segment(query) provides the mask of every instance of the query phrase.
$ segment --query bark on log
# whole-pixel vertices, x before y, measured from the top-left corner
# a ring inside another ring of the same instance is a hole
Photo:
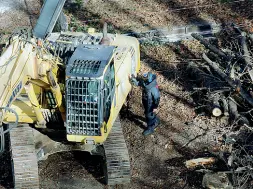
[[[220,99],[220,95],[217,94],[213,96],[212,103],[213,101],[212,111],[211,111],[213,116],[217,117],[221,116],[222,113],[221,108],[219,101]]]
[[[198,83],[202,86],[200,87],[204,87],[208,88],[212,87],[211,84],[211,83],[215,82],[214,78],[213,77],[208,75],[208,74],[201,70],[197,64],[193,62],[189,62],[187,68],[187,70],[191,77],[192,77],[197,80],[197,84]]]
[[[223,96],[221,98],[223,109],[223,113],[225,116],[229,116],[229,112],[228,103],[227,99]]]
[[[243,89],[241,84],[239,80],[235,81],[237,82],[234,81],[229,77],[221,70],[217,64],[218,63],[213,62],[207,57],[205,53],[203,55],[203,59],[208,63],[210,67],[212,67],[217,74],[223,79],[233,88],[252,106],[253,106],[253,100],[251,96]]]
[[[247,45],[247,41],[246,34],[245,32],[241,32],[242,39],[241,37],[241,43],[244,55],[243,57],[246,64],[250,66],[251,66],[253,65],[252,62],[252,57],[250,55],[249,50]]]
[[[252,43],[253,43],[253,34],[250,34],[248,35]]]
[[[229,109],[230,117],[231,121],[238,121],[238,124],[241,126],[245,125],[243,124],[249,125],[249,122],[247,118],[243,116],[242,116],[238,113],[237,104],[236,104],[234,99],[230,97],[228,101]]]
[[[229,112],[231,116],[229,117],[233,120],[234,120],[238,119],[240,115],[239,114],[237,109],[237,105],[234,100],[235,99],[229,98],[228,100]]]
[[[208,51],[208,55],[207,53],[208,57],[210,57],[212,59],[214,59],[218,61],[220,60],[218,55],[215,53],[210,51],[209,53]]]
[[[193,37],[199,41],[208,49],[215,53],[215,54],[219,55],[219,56],[227,61],[228,61],[233,58],[227,55],[216,47],[212,45],[200,35],[195,33],[193,33],[192,36]]]
[[[253,82],[253,69],[252,71],[253,66],[252,57],[249,51],[249,49],[247,45],[247,34],[245,32],[241,32],[241,37],[242,35],[241,42],[241,43],[244,55],[243,58],[246,65],[245,66],[246,68],[247,66],[249,70],[248,71],[250,77]]]

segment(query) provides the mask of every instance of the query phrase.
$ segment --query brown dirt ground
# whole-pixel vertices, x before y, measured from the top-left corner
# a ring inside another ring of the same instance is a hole
[[[11,32],[19,27],[25,27],[29,26],[30,27],[34,27],[36,23],[36,19],[38,18],[40,9],[41,8],[41,4],[40,0],[19,0],[14,3],[10,3],[12,4],[11,6],[13,10],[7,11],[3,13],[0,13],[0,29],[1,33],[4,32]]]
[[[186,65],[184,60],[188,58],[197,58],[192,52],[193,50],[183,42],[180,46],[170,45],[157,46],[145,44],[141,46],[141,55],[142,65],[141,72],[149,70],[157,74],[160,88],[162,93],[160,106],[158,114],[162,122],[161,126],[157,129],[156,133],[147,137],[142,136],[143,127],[145,127],[143,111],[141,103],[141,89],[134,87],[129,104],[129,108],[123,107],[121,114],[121,118],[124,132],[130,156],[132,169],[132,183],[126,186],[118,186],[114,188],[129,188],[133,189],[152,188],[176,189],[181,188],[201,188],[201,175],[187,170],[184,166],[184,161],[193,157],[197,157],[200,151],[209,151],[215,144],[216,139],[214,134],[220,131],[219,129],[226,126],[227,120],[213,118],[197,115],[194,108],[196,104],[192,96],[191,86],[194,84],[188,77],[186,71]],[[104,19],[108,22],[111,29],[118,32],[133,31],[145,31],[153,28],[168,27],[192,22],[197,20],[202,21],[214,20],[218,22],[225,21],[233,21],[251,30],[252,14],[252,2],[247,2],[224,4],[219,4],[214,0],[196,0],[192,1],[180,0],[126,0],[122,1],[118,0],[90,0],[86,5],[84,10],[69,14],[70,17],[74,16],[85,26],[93,26],[100,30]],[[106,188],[98,180],[102,177],[99,166],[96,162],[98,157],[91,157],[85,153],[67,153],[52,155],[47,161],[40,163],[41,188]],[[193,7],[197,5],[201,5],[206,7],[184,10],[171,10]],[[212,6],[204,6],[208,4],[215,4]],[[18,25],[20,22],[13,22]]]

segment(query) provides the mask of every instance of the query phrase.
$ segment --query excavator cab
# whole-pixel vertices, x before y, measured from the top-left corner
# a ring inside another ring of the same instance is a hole
[[[67,66],[66,73],[66,107],[67,111],[66,116],[66,121],[67,133],[71,139],[71,135],[79,135],[94,136],[102,136],[102,132],[101,130],[103,123],[108,121],[111,108],[111,103],[113,99],[115,90],[114,86],[115,80],[113,63],[111,62],[114,52],[114,47],[110,46],[96,45],[79,45],[70,59]],[[94,139],[95,144],[99,142]]]

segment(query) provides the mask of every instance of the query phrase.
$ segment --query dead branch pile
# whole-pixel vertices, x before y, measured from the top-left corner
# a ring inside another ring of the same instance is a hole
[[[188,169],[193,169],[199,172],[205,173],[202,181],[202,185],[204,188],[215,189],[222,188],[227,189],[231,188],[232,189],[245,189],[252,188],[253,184],[253,131],[250,127],[244,126],[235,132],[232,131],[228,132],[221,137],[218,142],[216,152],[214,151],[207,156],[200,158],[188,160],[185,164]]]
[[[187,161],[186,164],[187,168],[196,169],[205,173],[202,184],[206,188],[236,188],[240,189],[247,188],[252,188],[253,184],[253,129],[252,125],[253,95],[252,89],[253,85],[253,45],[252,36],[240,30],[236,25],[232,24],[225,27],[218,37],[216,43],[208,41],[198,34],[192,34],[192,36],[203,44],[207,50],[202,56],[203,62],[190,62],[188,65],[188,71],[196,83],[197,87],[193,87],[197,95],[203,96],[202,105],[203,108],[203,101],[207,111],[213,116],[217,117],[228,116],[230,120],[226,133],[221,136],[217,142],[219,149],[212,153],[211,157],[200,158]]]
[[[250,127],[246,126],[242,126],[238,131],[234,132],[232,131],[228,132],[221,137],[220,138],[217,144],[217,149],[206,156],[201,158],[193,159],[186,161],[185,165],[189,169],[193,169],[199,172],[205,173],[202,181],[202,185],[204,188],[215,189],[221,188],[228,189],[248,189],[252,188],[253,184],[253,131]]]
[[[252,57],[253,49],[252,45],[253,41],[251,36],[244,32],[234,25],[230,25],[225,27],[223,31],[219,35],[217,42],[216,40],[217,45],[215,45],[211,42],[205,39],[201,35],[195,34],[191,35],[206,47],[207,51],[202,56],[203,58],[203,62],[190,62],[188,65],[188,73],[190,73],[191,77],[195,79],[197,86],[193,89],[198,93],[205,96],[204,100],[206,103],[202,103],[211,114],[216,117],[223,116],[229,116],[232,121],[243,125],[245,124],[250,125],[252,119],[253,97],[252,86],[253,78],[253,61]]]

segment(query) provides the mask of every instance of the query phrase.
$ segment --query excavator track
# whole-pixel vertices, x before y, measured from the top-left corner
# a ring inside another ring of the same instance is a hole
[[[110,185],[122,184],[126,184],[130,182],[131,174],[130,167],[130,163],[128,151],[123,134],[119,117],[118,116],[107,139],[105,143],[104,142],[104,147],[106,159],[105,170],[107,172],[106,179],[105,179],[107,184]]]
[[[13,171],[14,183],[15,189],[39,189],[39,178],[38,169],[37,156],[35,152],[33,129],[27,124],[23,124],[15,128],[10,131],[10,145],[12,153]]]

